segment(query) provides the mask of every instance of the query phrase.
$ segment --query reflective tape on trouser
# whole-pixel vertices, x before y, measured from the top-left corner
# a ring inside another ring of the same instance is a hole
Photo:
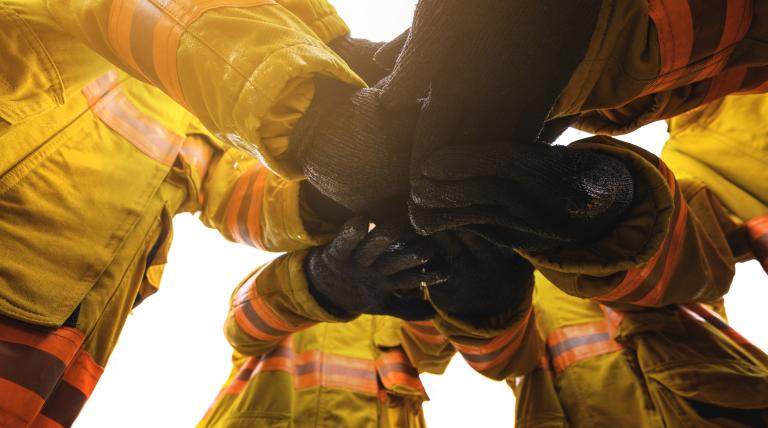
[[[547,348],[550,361],[557,375],[573,364],[589,358],[621,350],[623,346],[611,338],[611,329],[607,321],[588,323],[564,327],[553,331],[547,336]]]
[[[72,424],[91,393],[103,370],[82,348],[84,334],[78,329],[67,327],[56,329],[46,329],[3,318],[0,321],[0,398],[0,427],[67,427]]]

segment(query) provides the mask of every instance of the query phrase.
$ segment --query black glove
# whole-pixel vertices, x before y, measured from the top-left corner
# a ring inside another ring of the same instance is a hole
[[[327,245],[310,250],[305,262],[305,269],[310,292],[320,305],[330,313],[341,318],[350,318],[363,313],[395,316],[407,320],[420,320],[427,319],[434,315],[434,310],[423,297],[420,287],[439,284],[447,279],[446,270],[426,269],[425,264],[429,262],[433,255],[431,248],[424,239],[399,227],[391,226],[379,226],[369,233],[367,220],[360,216],[348,221],[334,240]]]
[[[506,144],[488,145],[456,145],[445,147],[433,153],[420,168],[421,179],[414,181],[409,209],[412,223],[419,233],[430,234],[441,230],[466,227],[499,244],[532,251],[546,250],[567,243],[594,239],[613,227],[632,200],[634,191],[632,176],[623,163],[613,157],[588,150],[543,145],[517,146]]]
[[[353,38],[347,35],[338,38],[330,42],[329,46],[348,64],[351,69],[370,85],[374,85],[391,72],[397,57],[407,37],[407,32],[389,42],[374,42],[364,39]],[[383,48],[383,53],[379,54],[374,61],[375,54]]]
[[[438,146],[457,141],[509,141],[520,145],[534,142],[551,108],[585,54],[594,29],[601,4],[600,0],[487,0],[480,2],[468,2],[464,0],[421,0],[417,5],[409,37],[390,76],[382,81],[382,102],[386,108],[396,110],[412,104],[428,92],[416,133],[414,160],[415,164]]]
[[[408,173],[413,127],[417,115],[415,111],[388,112],[382,109],[379,100],[379,90],[375,88],[358,89],[339,82],[325,79],[318,79],[316,93],[311,105],[294,130],[289,146],[308,181],[322,193],[336,202],[357,213],[373,213],[393,205],[392,200],[397,199],[403,208],[407,199],[409,182]]]
[[[451,278],[445,283],[429,287],[430,299],[434,305],[449,314],[480,323],[491,318],[504,312],[506,321],[515,321],[521,318],[528,309],[533,286],[533,266],[509,248],[496,246],[479,236],[469,232],[455,231],[444,231],[430,237],[435,245],[435,251],[442,261],[451,267]]]

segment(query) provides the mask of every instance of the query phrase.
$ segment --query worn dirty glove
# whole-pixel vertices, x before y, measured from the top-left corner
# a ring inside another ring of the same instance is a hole
[[[528,144],[535,141],[543,122],[586,51],[595,27],[601,0],[490,0],[479,2],[469,2],[462,0],[420,0],[417,5],[409,37],[390,76],[382,81],[382,103],[389,110],[398,110],[427,95],[416,131],[414,161],[417,165],[423,156],[439,146],[459,139],[465,141],[508,141],[514,144]]]
[[[454,145],[445,147],[432,154],[419,169],[420,179],[414,181],[409,209],[412,223],[421,234],[430,234],[444,229],[466,228],[481,234],[495,243],[530,251],[547,250],[564,244],[595,239],[613,227],[633,198],[634,187],[631,173],[618,159],[589,150],[558,146],[539,145],[517,146],[502,143],[479,145]]]
[[[375,42],[365,39],[353,38],[347,35],[338,38],[330,42],[329,45],[333,51],[337,53],[350,67],[358,75],[369,85],[374,85],[391,72],[397,57],[407,37],[407,32],[388,42]],[[391,54],[381,53],[374,61],[374,57],[378,51],[382,50]]]
[[[491,319],[496,315],[504,313],[506,321],[516,321],[525,314],[530,304],[530,298],[533,286],[533,268],[531,264],[509,248],[497,246],[474,233],[456,230],[440,232],[430,237],[435,246],[435,251],[441,261],[451,267],[451,277],[446,283],[428,287],[430,299],[435,306],[450,315],[477,321]]]
[[[396,198],[403,207],[408,191],[408,169],[412,140],[413,127],[418,113],[414,110],[404,110],[397,112],[384,111],[379,102],[379,88],[358,89],[339,82],[327,79],[318,79],[316,93],[310,106],[294,130],[289,147],[308,181],[326,196],[356,213],[372,213],[391,205]]]
[[[328,244],[311,250],[305,261],[305,269],[310,292],[320,305],[330,313],[341,318],[350,318],[363,313],[395,316],[407,320],[427,319],[434,314],[432,306],[422,298],[421,287],[439,284],[447,279],[447,271],[438,269],[427,269],[425,265],[433,258],[433,252],[427,241],[405,228],[394,226],[378,226],[369,233],[367,218],[357,217],[348,221],[334,240]]]

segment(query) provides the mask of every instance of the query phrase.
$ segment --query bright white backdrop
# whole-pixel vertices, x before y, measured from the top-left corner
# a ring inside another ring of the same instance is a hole
[[[78,428],[193,427],[200,418],[228,375],[230,350],[221,332],[231,290],[254,267],[270,259],[273,255],[224,241],[215,231],[205,228],[192,215],[180,215],[174,220],[175,236],[161,291],[140,305],[129,319],[104,375],[75,425]],[[514,396],[504,383],[490,381],[476,374],[459,358],[454,358],[444,376],[423,375],[423,380],[432,400],[424,405],[430,427],[509,427],[513,426]],[[762,304],[768,300],[768,281],[757,263],[752,262],[739,267],[736,280],[727,298],[727,308],[732,325],[748,338],[764,349],[768,349],[768,313]],[[415,0],[331,0],[351,27],[354,36],[387,41],[399,34],[409,25]],[[657,123],[623,138],[657,153],[666,138],[664,123]],[[571,141],[587,135],[576,131],[568,131],[560,141]]]

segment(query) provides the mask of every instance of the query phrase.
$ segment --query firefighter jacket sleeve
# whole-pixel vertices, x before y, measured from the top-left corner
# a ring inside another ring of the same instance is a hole
[[[30,16],[26,20],[48,21],[52,27],[36,32],[43,44],[62,33],[73,40],[82,42],[112,63],[159,88],[198,117],[204,125],[222,140],[240,148],[259,159],[280,176],[292,179],[302,176],[287,152],[289,136],[294,125],[309,105],[314,93],[314,77],[323,76],[361,87],[365,84],[324,42],[349,33],[348,29],[330,5],[320,0],[297,1],[253,0],[196,2],[147,0],[133,1],[103,0],[27,1],[3,0]]]
[[[302,202],[300,181],[283,179],[265,167],[256,159],[235,148],[222,147],[218,150],[204,183],[201,219],[204,224],[218,230],[226,239],[268,251],[295,251],[322,244],[330,238],[337,226],[326,223],[316,218],[311,209]]]
[[[636,183],[634,200],[620,223],[604,237],[590,242],[566,246],[540,253],[524,254],[548,279],[565,292],[578,297],[593,298],[601,302],[649,307],[714,300],[726,293],[734,275],[735,260],[724,231],[729,228],[729,220],[718,200],[699,183],[690,181],[678,182],[672,173],[661,160],[641,149],[608,137],[593,137],[574,143],[571,147],[595,150],[618,157],[630,168]]]
[[[296,332],[304,330],[320,322],[337,322],[346,321],[334,317],[323,309],[314,299],[309,292],[303,265],[306,251],[297,251],[285,254],[258,269],[236,288],[232,298],[230,310],[225,323],[225,335],[233,348],[244,355],[260,355],[272,349],[287,337]]]
[[[502,313],[481,322],[474,320],[472,322],[449,315],[436,308],[438,314],[433,321],[434,326],[431,330],[421,325],[422,339],[423,343],[430,343],[426,336],[431,335],[436,343],[439,336],[447,337],[449,342],[463,357],[471,367],[483,375],[496,380],[501,380],[511,376],[517,376],[529,372],[539,363],[539,358],[543,349],[543,344],[536,328],[535,317],[530,299],[523,304],[530,309],[519,319],[520,308],[516,308],[508,313]],[[415,330],[411,324],[407,329]]]

